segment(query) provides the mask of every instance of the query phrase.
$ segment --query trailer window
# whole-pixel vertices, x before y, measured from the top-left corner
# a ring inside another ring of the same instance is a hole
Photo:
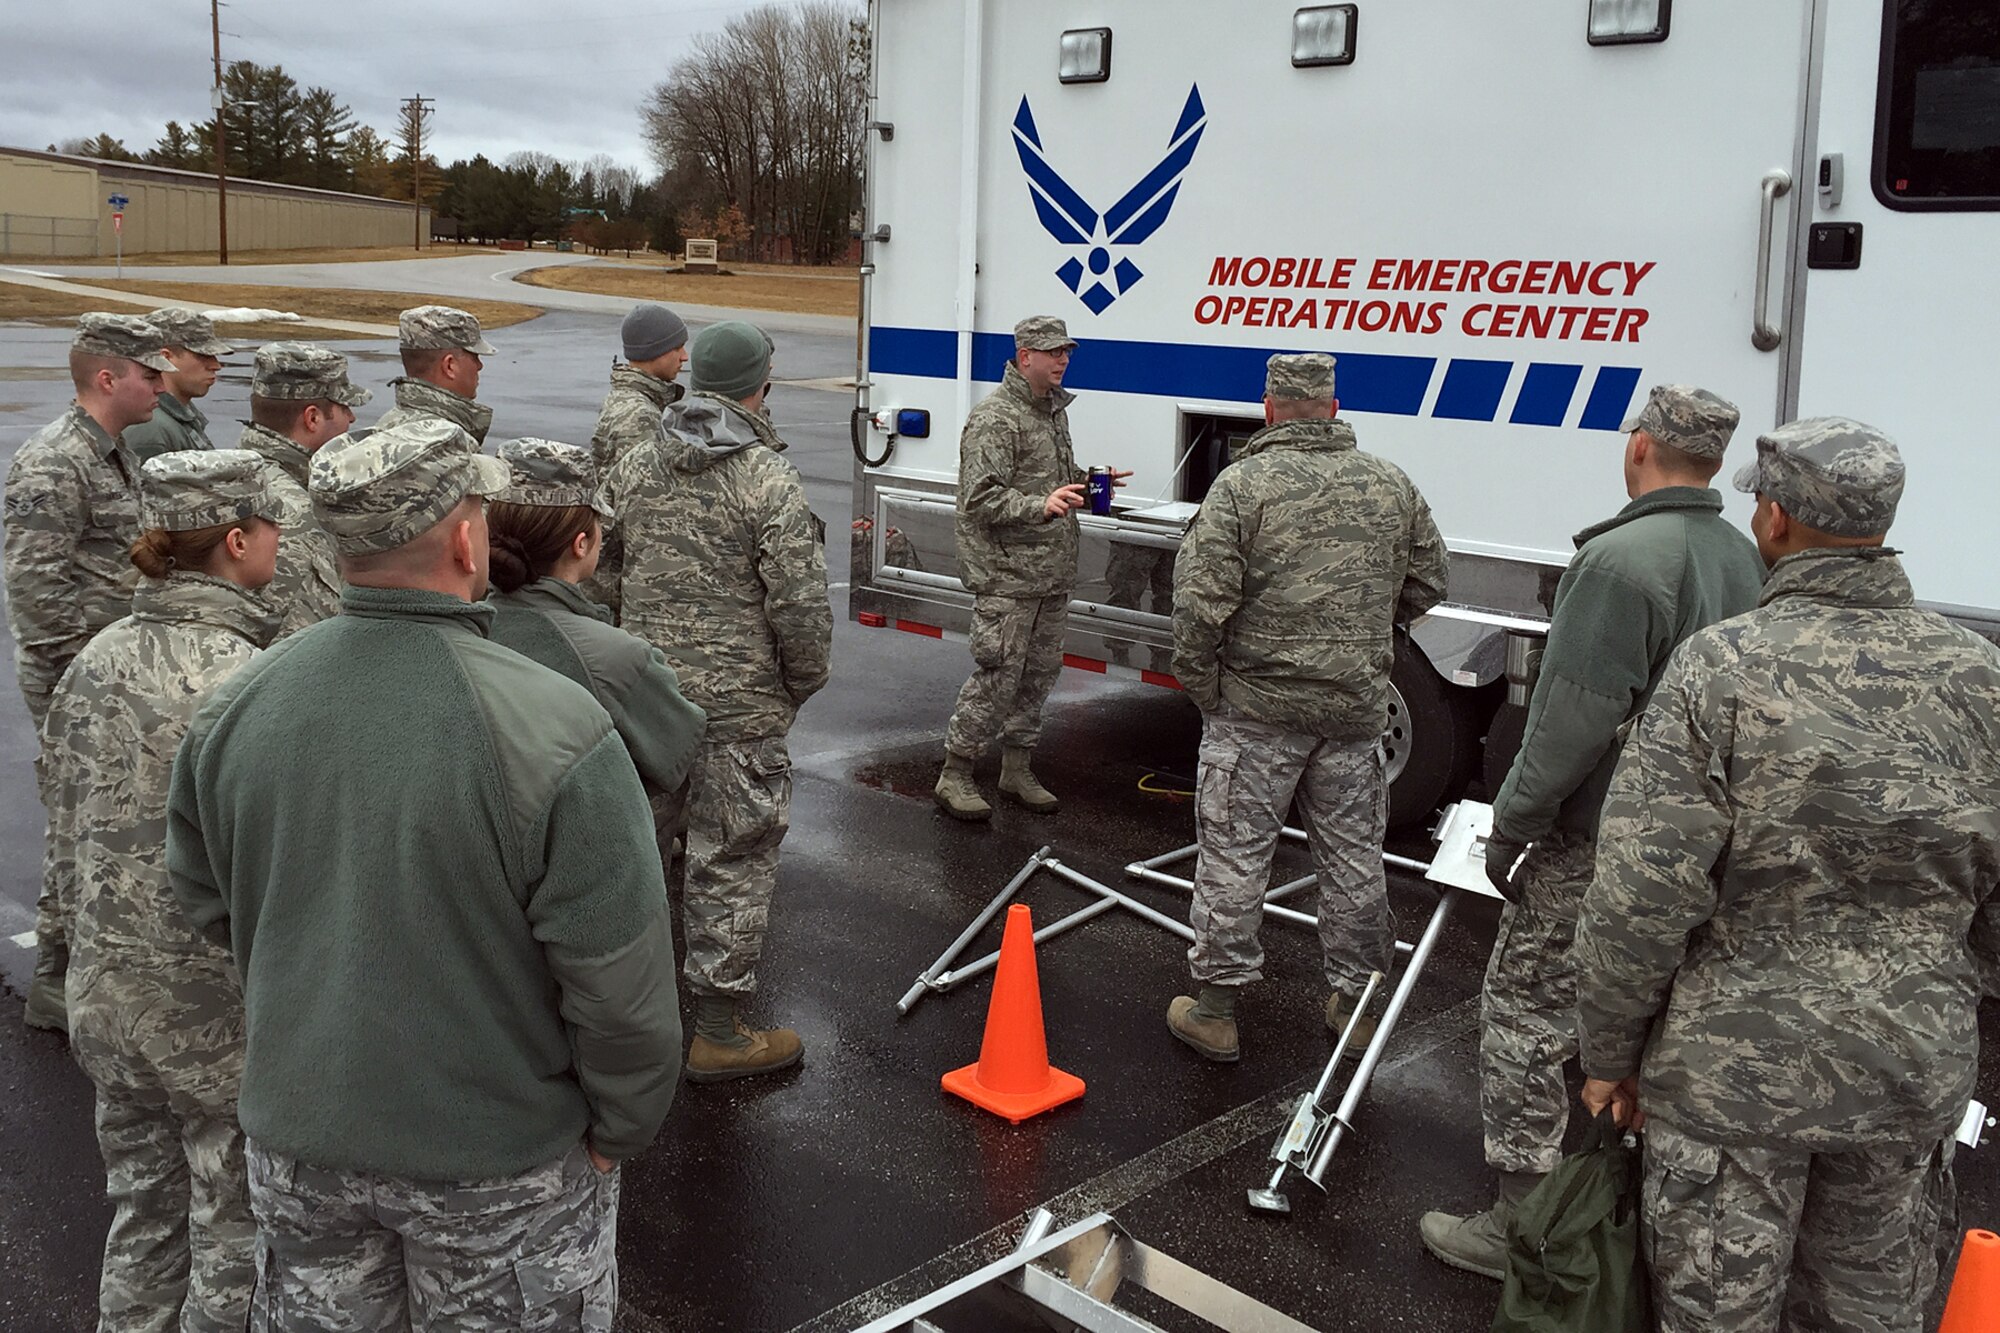
[[[1990,0],[1892,0],[1885,8],[1874,181],[1876,195],[1893,209],[2000,209],[2000,8]]]

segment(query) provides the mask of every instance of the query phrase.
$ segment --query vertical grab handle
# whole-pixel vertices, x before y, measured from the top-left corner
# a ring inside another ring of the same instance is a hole
[[[1778,200],[1792,189],[1792,176],[1784,169],[1772,169],[1762,177],[1756,272],[1754,288],[1752,345],[1758,350],[1767,352],[1776,349],[1782,343],[1782,330],[1768,318],[1771,278],[1775,212]]]

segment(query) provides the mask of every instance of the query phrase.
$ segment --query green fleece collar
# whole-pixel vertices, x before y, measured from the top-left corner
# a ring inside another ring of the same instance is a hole
[[[1051,415],[1066,408],[1074,402],[1076,396],[1060,386],[1054,387],[1046,397],[1036,398],[1016,362],[1010,361],[1004,373],[1000,391],[1006,393],[1043,415]]]
[[[343,583],[341,593],[342,613],[365,619],[391,620],[400,619],[424,622],[443,628],[461,630],[490,638],[495,610],[486,602],[468,602],[453,595],[423,590],[366,587]]]
[[[610,610],[587,598],[576,585],[554,577],[541,577],[509,593],[496,593],[491,600],[539,611],[563,611],[592,618],[608,624],[614,622]]]
[[[1358,448],[1357,441],[1353,428],[1348,422],[1335,418],[1315,418],[1294,420],[1267,425],[1239,446],[1235,454],[1235,462],[1251,457],[1268,449],[1291,449],[1305,451],[1336,451]]]
[[[170,392],[162,391],[157,395],[156,410],[162,410],[183,425],[205,434],[207,418],[192,402],[184,403]]]
[[[133,596],[133,614],[136,619],[161,623],[208,625],[227,630],[261,647],[269,643],[282,619],[282,610],[271,605],[261,594],[229,580],[198,572],[174,572],[164,579],[141,577]]]
[[[1914,605],[1914,590],[1900,561],[1898,549],[1885,547],[1818,548],[1788,555],[1771,567],[1758,604],[1763,607],[1783,598],[1801,598],[1845,606],[1890,608]]]
[[[1578,548],[1597,537],[1644,516],[1668,512],[1703,512],[1718,514],[1722,513],[1723,501],[1720,492],[1711,488],[1683,486],[1669,486],[1651,491],[1632,500],[1611,518],[1585,529],[1574,536],[1573,541]]]

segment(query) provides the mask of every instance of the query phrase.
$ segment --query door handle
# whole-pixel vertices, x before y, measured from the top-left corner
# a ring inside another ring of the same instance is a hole
[[[1782,329],[1768,318],[1776,208],[1778,199],[1789,193],[1792,187],[1792,176],[1784,169],[1772,169],[1763,176],[1760,187],[1761,192],[1759,232],[1753,302],[1753,328],[1751,340],[1757,350],[1769,352],[1777,348],[1782,342]]]

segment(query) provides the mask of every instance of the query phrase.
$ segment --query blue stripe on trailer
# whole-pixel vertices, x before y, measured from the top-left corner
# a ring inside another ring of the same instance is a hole
[[[1262,400],[1266,363],[1272,355],[1306,349],[1251,348],[1084,338],[1064,383],[1076,389],[1202,399],[1249,404]],[[1436,358],[1339,352],[1339,395],[1344,411],[1418,416],[1437,364]],[[950,330],[871,327],[869,373],[953,379],[956,369],[956,336]],[[975,382],[999,382],[1013,351],[1012,333],[974,333],[972,374]]]
[[[1584,368],[1580,365],[1530,363],[1510,417],[1511,424],[1561,427],[1566,416]]]
[[[1582,429],[1617,431],[1623,423],[1641,374],[1638,368],[1604,367],[1599,370],[1579,424]]]
[[[1491,421],[1495,418],[1514,363],[1506,361],[1452,359],[1432,413],[1433,417],[1472,421]]]

